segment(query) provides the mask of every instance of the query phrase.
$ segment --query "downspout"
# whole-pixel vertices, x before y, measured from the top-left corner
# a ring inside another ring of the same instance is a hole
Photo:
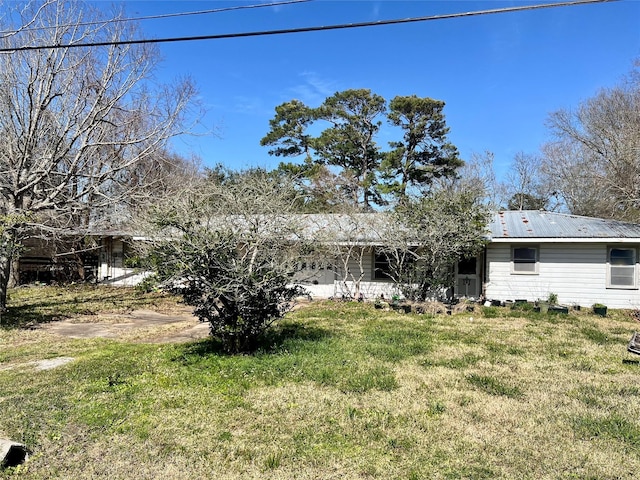
[[[481,297],[486,300],[486,287],[488,282],[487,267],[487,250],[488,244],[486,244],[483,249],[482,254],[482,280]]]

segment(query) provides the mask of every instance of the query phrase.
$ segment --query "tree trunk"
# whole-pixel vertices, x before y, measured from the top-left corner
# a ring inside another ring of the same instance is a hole
[[[10,277],[12,258],[12,248],[5,245],[0,245],[0,314],[6,311],[7,297],[7,293]]]
[[[7,294],[11,277],[11,273],[13,257],[15,247],[16,237],[15,230],[10,227],[1,230],[0,239],[0,313],[6,312]]]
[[[10,263],[10,271],[9,275],[8,288],[12,288],[18,286],[20,282],[20,272],[19,267],[20,263],[19,258],[13,258],[12,254],[12,259]]]

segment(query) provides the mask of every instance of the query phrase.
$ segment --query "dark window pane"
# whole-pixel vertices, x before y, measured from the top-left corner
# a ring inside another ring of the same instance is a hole
[[[634,249],[623,249],[613,248],[610,252],[610,261],[611,265],[625,265],[630,266],[635,263],[634,253]]]
[[[513,253],[514,258],[514,262],[536,262],[536,249],[532,248],[514,248]]]
[[[469,259],[465,259],[461,260],[458,264],[458,275],[476,275],[476,258],[471,258]]]
[[[388,258],[386,254],[382,252],[376,252],[374,256],[374,279],[390,279],[390,267]]]

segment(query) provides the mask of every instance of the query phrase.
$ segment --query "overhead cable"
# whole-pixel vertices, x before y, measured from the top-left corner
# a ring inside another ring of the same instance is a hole
[[[130,40],[44,45],[27,46],[8,48],[0,48],[0,53],[34,50],[91,47],[159,43],[211,40],[265,36],[323,31],[367,27],[429,21],[502,13],[550,8],[612,2],[620,0],[579,0],[573,1],[552,3],[515,7],[507,7],[495,9],[429,16],[353,23],[333,25],[247,32],[196,36]]]
[[[285,5],[308,2],[313,0],[285,0],[276,2],[246,5],[238,5],[230,7],[225,7],[214,9],[186,12],[180,12],[154,15],[138,17],[122,18],[115,18],[97,21],[82,22],[70,24],[66,24],[46,26],[33,27],[25,29],[0,31],[0,35],[13,34],[19,32],[42,30],[57,28],[85,26],[114,23],[119,23],[160,19],[175,17],[207,14],[246,9],[260,8]]]

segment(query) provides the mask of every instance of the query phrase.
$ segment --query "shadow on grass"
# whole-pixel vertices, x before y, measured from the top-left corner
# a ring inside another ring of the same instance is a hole
[[[626,359],[622,359],[622,363],[625,364],[627,364],[640,365],[640,360],[636,359],[630,359],[624,358]]]
[[[8,311],[0,314],[0,328],[5,329],[9,329],[30,328],[42,323],[48,323],[63,320],[70,317],[72,313],[63,314],[62,311],[54,308],[47,311],[39,311],[38,308],[44,308],[51,309],[53,303],[48,304],[44,302],[38,302],[41,304],[32,304],[9,307]]]
[[[106,287],[83,284],[75,287],[21,287],[12,291],[8,311],[0,314],[0,328],[6,329],[29,328],[40,324],[63,320],[76,315],[96,315],[103,312],[128,311],[149,306],[154,301],[147,296],[129,288],[125,290],[117,287]]]
[[[294,323],[288,323],[274,327],[269,330],[258,339],[255,345],[251,350],[240,353],[246,355],[254,355],[276,353],[286,347],[290,351],[297,349],[296,344],[311,342],[318,342],[331,336],[331,332],[326,329]],[[182,355],[189,355],[203,356],[212,355],[219,355],[232,356],[237,354],[232,354],[225,351],[221,342],[213,336],[198,342],[184,345]]]

